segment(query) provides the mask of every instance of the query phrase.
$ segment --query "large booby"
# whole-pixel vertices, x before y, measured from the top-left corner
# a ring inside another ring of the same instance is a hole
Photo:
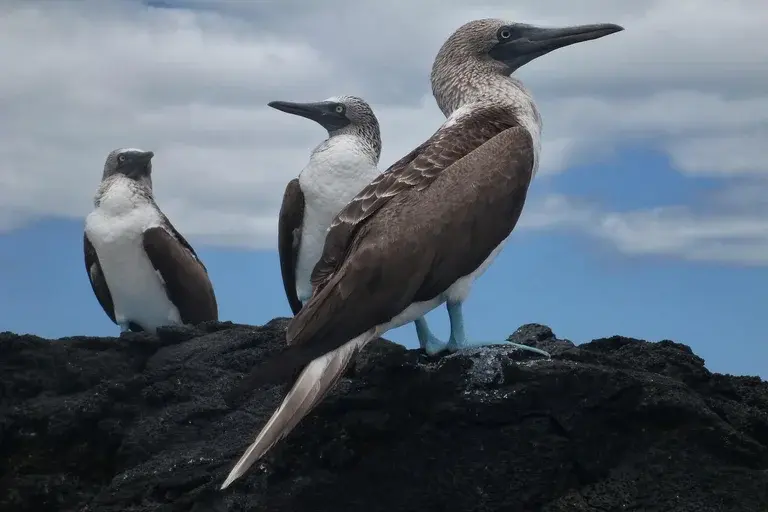
[[[190,245],[165,216],[154,200],[151,177],[153,152],[132,148],[122,148],[110,152],[105,163],[101,182],[94,199],[94,210],[86,217],[84,233],[84,248],[85,266],[94,294],[107,315],[124,332],[129,330],[154,332],[158,326],[178,324],[195,324],[208,320],[218,320],[217,301],[205,267]]]
[[[287,396],[229,474],[221,488],[226,488],[294,427],[327,394],[354,355],[371,340],[389,330],[415,320],[442,303],[459,304],[467,295],[473,281],[489,266],[516,225],[539,160],[541,118],[531,96],[520,81],[509,75],[525,64],[556,49],[618,32],[622,27],[612,24],[549,28],[485,18],[464,24],[447,39],[435,58],[431,75],[433,95],[447,119],[434,135],[388,169],[356,196],[335,218],[327,236],[322,257],[312,273],[315,290],[309,302],[289,323],[286,335],[287,347],[281,354],[254,369],[248,380],[255,385],[285,380],[304,367]]]

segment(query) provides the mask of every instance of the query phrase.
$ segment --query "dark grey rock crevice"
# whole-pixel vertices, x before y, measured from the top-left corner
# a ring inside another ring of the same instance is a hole
[[[281,347],[287,319],[276,319],[261,327],[223,323],[163,329],[157,336],[129,333],[116,338],[75,337],[54,341],[8,333],[0,334],[0,511],[59,512],[231,511],[311,512],[456,510],[464,512],[699,511],[768,511],[768,383],[756,378],[712,374],[689,347],[667,340],[655,343],[617,336],[578,345],[557,338],[547,326],[524,324],[508,339],[551,351],[552,360],[508,347],[492,347],[436,358],[380,339],[365,350],[329,397],[244,477],[222,493],[216,489],[283,397],[284,385],[257,390],[238,408],[229,408],[221,398],[253,365]]]

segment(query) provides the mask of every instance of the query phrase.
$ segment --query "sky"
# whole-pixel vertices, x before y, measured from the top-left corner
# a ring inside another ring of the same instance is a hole
[[[394,3],[365,0],[266,0],[252,1],[16,0],[0,4],[0,183],[0,329],[55,338],[73,335],[113,335],[117,333],[91,292],[82,257],[82,231],[108,152],[121,146],[154,150],[153,181],[157,203],[195,248],[208,268],[217,294],[221,319],[257,325],[290,313],[282,288],[276,246],[277,216],[284,187],[306,165],[310,150],[327,136],[319,124],[266,107],[271,100],[316,101],[340,94],[360,95],[370,103],[382,125],[382,170],[430,136],[444,120],[430,92],[429,73],[433,57],[449,33],[471,19],[493,17],[548,26],[606,22],[622,24],[624,32],[556,51],[527,65],[517,73],[533,93],[544,120],[541,164],[519,223],[504,251],[476,284],[465,306],[468,335],[480,339],[504,339],[523,323],[548,324],[558,336],[578,343],[617,334],[655,341],[668,338],[691,346],[712,371],[768,377],[768,340],[761,314],[768,305],[768,149],[762,144],[768,136],[768,5],[748,0],[637,0],[633,2],[549,0],[422,0],[399,10]],[[385,335],[409,347],[417,346],[414,327],[408,324]],[[444,307],[427,315],[432,329],[442,337],[450,331]]]

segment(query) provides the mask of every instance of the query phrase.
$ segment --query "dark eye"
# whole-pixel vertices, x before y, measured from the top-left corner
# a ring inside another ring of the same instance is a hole
[[[340,114],[344,112],[344,107],[342,105],[338,105],[335,107],[335,111]]]
[[[118,161],[122,163],[123,162],[124,162],[126,158],[125,155],[119,155],[118,157]]]
[[[499,40],[506,40],[510,38],[511,38],[512,34],[510,29],[508,28],[501,28],[498,33],[498,36]]]

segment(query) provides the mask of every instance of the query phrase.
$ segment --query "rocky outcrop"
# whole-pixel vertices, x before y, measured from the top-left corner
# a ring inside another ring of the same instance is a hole
[[[510,338],[551,351],[551,361],[504,346],[433,358],[380,339],[370,345],[331,395],[243,478],[221,493],[216,489],[282,398],[284,386],[258,390],[239,407],[231,410],[221,397],[259,361],[282,344],[286,319],[277,319],[261,327],[220,323],[163,330],[157,337],[132,333],[115,338],[74,337],[53,341],[7,333],[0,335],[0,510],[18,512],[70,511],[127,512],[149,511],[398,512],[435,510],[464,512],[697,511],[768,512],[768,384],[757,378],[712,374],[688,347],[669,341],[651,343],[617,336],[576,346],[540,325],[524,325]]]

